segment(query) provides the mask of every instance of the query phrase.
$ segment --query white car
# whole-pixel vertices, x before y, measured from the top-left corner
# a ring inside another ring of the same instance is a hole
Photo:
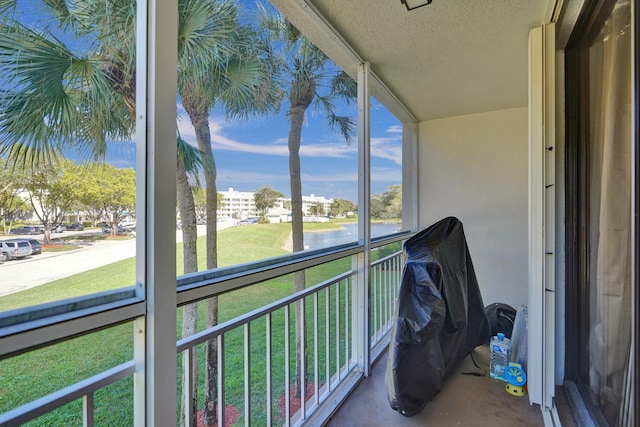
[[[26,240],[17,240],[5,241],[0,241],[0,256],[8,259],[3,259],[4,261],[12,259],[21,259],[32,254],[32,249],[30,243]]]
[[[136,221],[123,221],[119,223],[118,226],[123,228],[126,229],[132,229],[136,227]]]

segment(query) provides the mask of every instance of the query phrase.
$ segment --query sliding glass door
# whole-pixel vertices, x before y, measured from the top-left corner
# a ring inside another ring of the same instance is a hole
[[[568,376],[578,384],[594,418],[611,426],[627,426],[629,421],[633,358],[632,346],[633,278],[632,246],[633,242],[633,142],[632,54],[631,1],[619,0],[615,2],[596,2],[580,37],[574,37],[572,48],[567,51],[567,78],[568,176],[568,240],[569,302],[567,307],[569,335],[576,337],[568,343],[568,360],[577,361],[568,371]]]

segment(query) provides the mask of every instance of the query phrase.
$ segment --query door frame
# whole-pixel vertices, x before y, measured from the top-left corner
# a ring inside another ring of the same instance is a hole
[[[633,320],[632,329],[633,344],[635,357],[634,361],[633,380],[631,391],[633,398],[633,407],[640,411],[640,398],[639,394],[640,372],[638,360],[640,355],[640,340],[637,336],[640,332],[640,316],[638,312],[640,305],[640,267],[640,5],[638,0],[633,0],[632,4],[633,64],[633,80],[632,84],[633,92],[632,96],[633,104],[633,131],[634,139],[632,143],[634,160],[633,209],[633,230],[634,235],[633,244],[633,267],[632,275],[634,282],[633,305],[636,309],[632,311]],[[639,417],[636,411],[634,420],[637,426]]]

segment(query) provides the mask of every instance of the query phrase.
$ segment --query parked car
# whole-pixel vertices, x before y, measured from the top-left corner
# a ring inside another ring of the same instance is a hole
[[[256,224],[259,222],[259,218],[255,218],[251,217],[253,218],[247,218],[238,222],[238,224],[243,225]]]
[[[19,242],[24,241],[26,240],[31,248],[31,255],[41,254],[42,252],[41,245],[39,241],[33,238],[26,238],[22,239],[15,238],[13,239],[9,239],[4,241],[7,242]]]
[[[4,263],[4,262],[9,260],[9,253],[3,249],[0,249],[0,263]]]
[[[41,245],[39,241],[35,239],[29,239],[26,241],[28,241],[30,245],[32,250],[31,255],[41,254],[42,252],[42,250]]]
[[[62,224],[56,224],[52,226],[51,231],[54,233],[61,233],[65,231],[66,230],[66,226]]]
[[[27,240],[17,239],[15,240],[10,240],[0,241],[0,251],[5,252],[8,254],[9,259],[21,259],[27,256],[31,255],[32,251],[31,246]]]
[[[136,221],[123,221],[119,223],[118,226],[127,229],[135,229],[136,225]]]
[[[22,227],[17,227],[11,230],[11,234],[26,235],[30,235],[39,234],[39,232],[38,227],[34,226],[20,226]]]
[[[132,231],[131,229],[127,229],[120,226],[118,226],[117,229],[117,234],[123,234],[128,233]],[[111,226],[107,225],[108,226],[104,226],[102,230],[104,234],[110,234],[112,229],[111,230]]]
[[[66,229],[70,231],[83,231],[84,229],[84,227],[82,223],[78,222],[74,222],[66,225]]]

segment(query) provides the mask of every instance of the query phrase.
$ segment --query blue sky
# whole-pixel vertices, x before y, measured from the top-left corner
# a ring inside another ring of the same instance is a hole
[[[288,122],[284,114],[274,118],[255,119],[246,122],[228,123],[220,112],[214,112],[210,117],[212,144],[218,172],[217,179],[218,190],[226,190],[229,186],[240,191],[252,191],[265,184],[289,196],[288,150],[287,146]],[[350,145],[326,129],[323,115],[308,115],[302,133],[302,143],[300,148],[303,194],[347,199],[357,202],[357,142],[353,141]],[[372,193],[382,193],[389,185],[401,183],[401,127],[397,120],[379,106],[371,116],[376,118],[376,123],[372,125]],[[186,115],[180,115],[183,119],[178,122],[180,133],[184,139],[195,144],[195,135]]]
[[[218,173],[217,184],[219,191],[232,187],[240,191],[252,191],[266,184],[290,197],[287,140],[289,125],[285,111],[274,117],[253,119],[246,121],[226,122],[223,111],[213,110],[210,115],[210,127],[213,149]],[[350,146],[341,138],[327,130],[323,113],[314,115],[310,107],[302,132],[301,155],[302,185],[303,195],[313,194],[330,198],[342,198],[357,202],[357,142],[353,141]],[[372,194],[382,193],[388,186],[401,183],[401,124],[378,103],[372,100],[371,123],[371,136]],[[135,167],[135,150],[131,144],[110,143],[106,160],[117,167]],[[178,127],[181,137],[197,146],[193,129],[186,114],[178,102]],[[36,6],[40,1],[29,0],[21,3],[27,22],[31,23],[43,18],[42,10]],[[59,34],[64,39],[71,44],[74,51],[83,50],[81,43]],[[253,1],[241,0],[245,10],[253,8]],[[356,108],[351,113],[355,118]]]
[[[214,110],[210,115],[210,130],[217,171],[218,192],[230,188],[240,191],[252,191],[266,184],[290,197],[287,141],[289,124],[284,113],[276,117],[251,119],[246,121],[227,122],[222,111]],[[301,162],[303,194],[347,199],[357,203],[357,141],[353,141],[350,145],[326,129],[323,116],[309,113],[302,131]],[[372,175],[371,190],[373,194],[384,192],[388,186],[401,183],[401,123],[382,106],[374,102],[372,108],[371,153]],[[135,152],[129,144],[110,144],[107,161],[117,167],[135,167]],[[193,145],[197,145],[193,128],[182,106],[178,105],[178,127],[181,137]]]

